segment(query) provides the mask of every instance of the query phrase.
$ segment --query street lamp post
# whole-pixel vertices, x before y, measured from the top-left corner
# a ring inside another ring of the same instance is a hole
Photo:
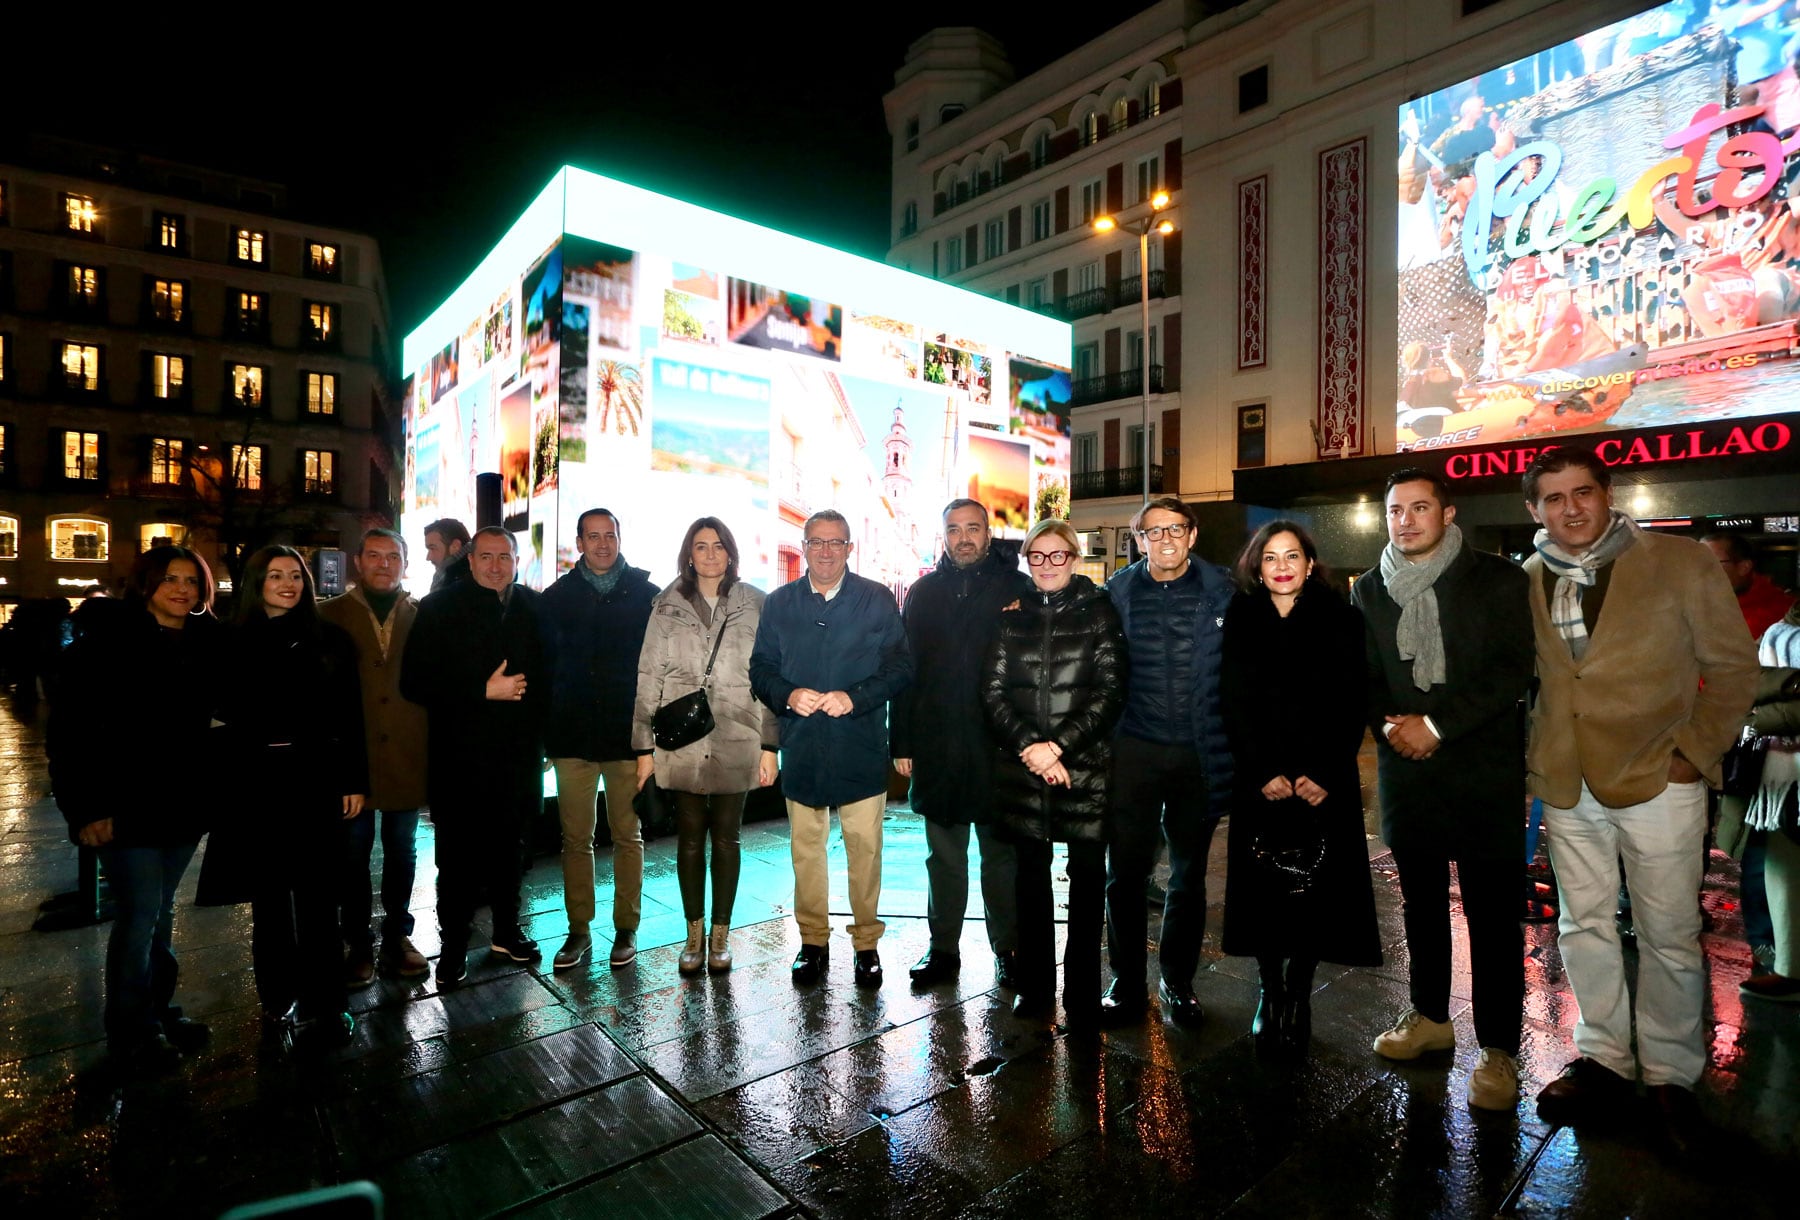
[[[1166,191],[1157,191],[1148,199],[1149,211],[1137,221],[1123,226],[1112,216],[1099,216],[1092,222],[1094,230],[1099,233],[1111,232],[1122,227],[1137,234],[1140,249],[1139,270],[1141,317],[1140,350],[1140,393],[1141,401],[1140,456],[1143,503],[1148,504],[1150,497],[1150,447],[1149,416],[1150,376],[1149,323],[1148,236],[1153,231],[1163,236],[1173,232],[1173,223],[1166,218],[1159,219],[1159,214],[1170,206],[1170,197]]]

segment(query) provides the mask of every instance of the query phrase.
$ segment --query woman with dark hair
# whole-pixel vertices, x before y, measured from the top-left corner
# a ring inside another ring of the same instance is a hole
[[[674,801],[678,834],[677,869],[688,933],[678,967],[682,974],[729,971],[732,961],[728,934],[740,871],[739,826],[748,789],[773,784],[777,771],[778,730],[775,714],[752,694],[748,668],[766,595],[739,579],[739,550],[730,529],[715,517],[702,517],[689,526],[677,558],[679,577],[656,597],[640,654],[633,731],[639,790],[653,777]],[[652,724],[658,708],[703,690],[715,725],[704,737],[671,750],[657,744]],[[710,935],[705,935],[706,838],[712,843],[712,914]]]
[[[236,789],[249,795],[233,820],[214,827],[202,871],[199,901],[202,905],[252,904],[254,973],[268,1031],[277,1035],[293,1021],[297,1040],[334,1046],[347,1042],[355,1027],[346,1005],[335,879],[345,849],[345,823],[361,812],[369,785],[355,645],[344,630],[319,618],[312,577],[300,553],[287,546],[266,546],[247,560],[235,611],[218,719],[239,779]]]
[[[1125,707],[1125,646],[1120,619],[1107,593],[1074,570],[1080,554],[1079,539],[1067,522],[1048,518],[1032,528],[1022,546],[1035,590],[1001,613],[997,635],[985,661],[982,703],[998,746],[993,807],[997,820],[1016,843],[1019,989],[1013,1011],[1023,1017],[1049,1017],[1055,1002],[1054,912],[1051,877],[1054,843],[1068,843],[1069,911],[1062,1003],[1068,1028],[1085,1032],[1098,1028],[1101,996],[1100,950],[1106,876],[1107,793],[1112,731]]]
[[[110,1054],[121,1069],[135,1074],[165,1070],[204,1043],[208,1030],[171,1005],[178,970],[171,944],[173,897],[204,830],[203,807],[191,786],[157,778],[202,770],[222,633],[212,613],[213,582],[205,559],[183,546],[158,546],[137,556],[123,599],[92,599],[73,617],[77,632],[52,686],[47,744],[54,795],[75,843],[99,851],[116,905],[105,965],[105,1022]]]
[[[1225,953],[1258,959],[1262,992],[1252,1026],[1258,1051],[1305,1051],[1310,1038],[1310,994],[1319,960],[1354,966],[1379,965],[1382,960],[1367,856],[1357,755],[1366,726],[1364,631],[1360,615],[1329,586],[1311,536],[1297,522],[1276,519],[1257,530],[1235,563],[1239,591],[1226,612],[1221,693],[1236,768],[1222,943]]]

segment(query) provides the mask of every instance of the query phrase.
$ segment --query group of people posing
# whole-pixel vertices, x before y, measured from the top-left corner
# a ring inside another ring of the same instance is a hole
[[[1198,1024],[1208,854],[1218,822],[1231,813],[1222,949],[1258,960],[1262,991],[1252,1028],[1260,1051],[1298,1054],[1308,1045],[1316,965],[1381,963],[1356,755],[1368,728],[1377,739],[1382,830],[1401,882],[1412,1004],[1373,1049],[1401,1061],[1452,1049],[1450,866],[1455,864],[1469,931],[1477,1060],[1467,1098],[1482,1109],[1516,1105],[1524,981],[1519,911],[1528,789],[1542,800],[1561,897],[1562,955],[1581,1010],[1575,1064],[1538,1098],[1545,1118],[1578,1123],[1611,1109],[1639,1074],[1678,1129],[1696,1121],[1691,1091],[1705,1061],[1698,906],[1709,781],[1741,726],[1758,678],[1755,652],[1720,567],[1698,543],[1645,533],[1611,505],[1609,471],[1588,450],[1547,448],[1524,478],[1526,505],[1543,529],[1524,568],[1464,544],[1445,484],[1421,469],[1396,472],[1385,493],[1390,544],[1345,600],[1333,588],[1305,526],[1285,519],[1262,524],[1229,570],[1195,555],[1197,518],[1175,497],[1151,499],[1131,522],[1142,558],[1098,586],[1078,572],[1080,542],[1066,521],[1042,520],[1019,544],[992,538],[984,505],[956,499],[943,510],[944,556],[899,605],[889,588],[853,573],[850,523],[829,509],[804,523],[805,576],[766,595],[739,579],[739,547],[725,522],[705,516],[688,527],[667,589],[624,560],[618,516],[592,508],[576,523],[580,562],[542,594],[516,584],[513,536],[440,520],[425,535],[440,587],[419,602],[401,589],[405,540],[383,529],[362,538],[352,592],[315,605],[311,574],[296,551],[270,546],[248,560],[229,629],[213,621],[207,564],[179,546],[145,552],[121,608],[83,626],[53,700],[51,756],[56,795],[77,840],[101,849],[120,906],[107,961],[107,1035],[125,1059],[162,1064],[205,1035],[175,1008],[170,922],[175,885],[208,829],[199,900],[253,903],[255,972],[265,1014],[334,1042],[350,1036],[345,988],[430,970],[409,938],[417,810],[428,804],[437,840],[440,987],[462,982],[477,907],[492,908],[489,952],[519,962],[540,956],[519,922],[520,834],[539,806],[544,759],[556,769],[568,934],[552,965],[575,969],[594,953],[594,834],[601,800],[613,845],[612,968],[635,962],[644,848],[634,797],[654,782],[676,809],[685,973],[729,970],[742,812],[749,791],[780,779],[790,821],[801,987],[829,973],[828,838],[835,810],[847,860],[855,982],[879,987],[882,826],[892,769],[906,778],[927,831],[930,947],[909,973],[923,987],[959,972],[973,827],[989,947],[1019,1015],[1048,1020],[1057,1006],[1052,844],[1067,844],[1069,890],[1060,1007],[1073,1032],[1143,1021],[1150,1012],[1146,890],[1165,843],[1170,867],[1158,946],[1157,1007],[1179,1025]],[[1635,1038],[1613,905],[1624,857],[1641,947]],[[188,779],[199,756],[229,764],[248,799],[214,811]],[[379,812],[384,850],[380,952],[371,925],[370,853]],[[703,736],[664,729],[700,704]],[[1113,981],[1102,991],[1102,930]]]

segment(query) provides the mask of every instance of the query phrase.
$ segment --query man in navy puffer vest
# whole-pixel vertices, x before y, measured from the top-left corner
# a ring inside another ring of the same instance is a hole
[[[1227,570],[1190,555],[1198,524],[1191,510],[1174,496],[1151,499],[1131,522],[1144,558],[1113,577],[1106,587],[1122,620],[1129,654],[1128,698],[1115,740],[1109,804],[1107,906],[1109,955],[1115,980],[1102,1001],[1102,1021],[1115,1026],[1140,1019],[1147,1012],[1147,912],[1144,897],[1162,834],[1168,841],[1171,868],[1161,932],[1159,998],[1169,1017],[1188,1026],[1202,1019],[1192,983],[1199,965],[1206,913],[1205,874],[1212,833],[1230,803],[1231,765],[1218,694],[1223,619],[1234,588]]]

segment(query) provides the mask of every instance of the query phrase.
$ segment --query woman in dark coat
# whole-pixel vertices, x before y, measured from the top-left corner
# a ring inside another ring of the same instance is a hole
[[[273,1033],[286,1024],[292,1009],[297,1039],[328,1045],[347,1043],[354,1026],[347,1009],[335,879],[346,849],[346,822],[361,813],[369,787],[356,653],[348,633],[317,616],[311,572],[293,548],[270,545],[253,554],[246,565],[233,624],[218,720],[238,781],[234,789],[246,795],[236,819],[214,828],[203,865],[199,901],[207,906],[251,902],[253,919],[253,965],[264,1017]]]
[[[1035,589],[1001,614],[998,632],[986,662],[982,689],[984,712],[1000,747],[995,767],[994,814],[1002,827],[1016,842],[1020,988],[1013,1007],[1020,1016],[1047,1017],[1054,1007],[1054,916],[1051,883],[1052,843],[1068,843],[1069,933],[1065,952],[1063,1002],[1068,1027],[1083,1031],[1097,1028],[1101,990],[1100,949],[1104,904],[1107,782],[1111,758],[1110,735],[1124,707],[1125,651],[1119,619],[1106,592],[1073,571],[1080,551],[1077,535],[1066,522],[1050,518],[1030,530],[1023,548]]]
[[[1366,726],[1363,630],[1360,614],[1329,588],[1311,536],[1297,523],[1277,519],[1258,530],[1239,557],[1235,572],[1241,591],[1230,604],[1225,622],[1222,699],[1236,767],[1236,787],[1230,828],[1223,938],[1224,952],[1258,958],[1263,991],[1252,1027],[1259,1051],[1287,1049],[1303,1052],[1310,1038],[1310,995],[1315,967],[1321,959],[1352,966],[1376,966],[1382,961],[1367,854],[1357,756]]]
[[[180,1052],[199,1050],[209,1031],[171,1006],[178,967],[171,943],[174,894],[205,830],[192,778],[204,772],[223,631],[212,614],[213,582],[205,560],[184,546],[162,546],[137,556],[123,601],[92,599],[72,619],[77,633],[52,687],[47,746],[54,794],[75,842],[98,851],[116,904],[105,963],[105,1021],[111,1057],[127,1072],[154,1072],[173,1066]]]

